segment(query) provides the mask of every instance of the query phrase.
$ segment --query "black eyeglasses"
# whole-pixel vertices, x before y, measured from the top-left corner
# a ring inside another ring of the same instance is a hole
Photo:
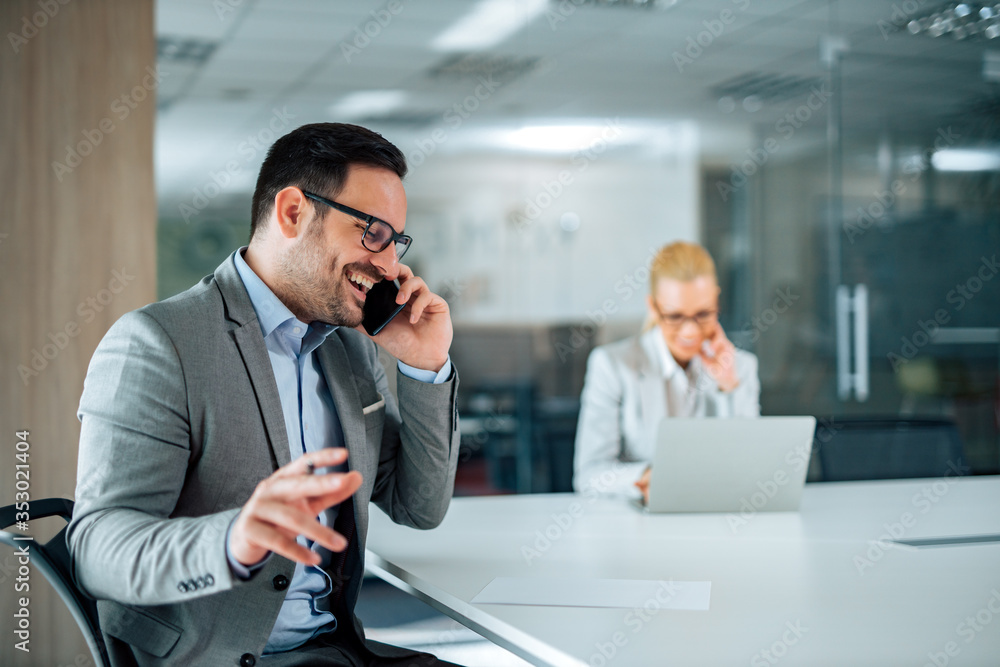
[[[689,319],[695,322],[696,325],[703,329],[707,328],[716,322],[719,311],[716,309],[699,311],[692,316],[688,316],[678,313],[663,313],[656,309],[662,322],[672,329],[678,329]]]
[[[395,243],[395,249],[398,261],[402,258],[412,242],[412,237],[397,233],[390,224],[380,219],[347,206],[303,190],[302,192],[306,197],[324,204],[358,219],[366,224],[362,238],[362,245],[371,252],[378,253],[386,249],[391,243]]]

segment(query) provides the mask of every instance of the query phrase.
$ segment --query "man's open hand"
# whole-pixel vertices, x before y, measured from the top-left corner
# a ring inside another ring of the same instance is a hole
[[[317,469],[340,464],[347,460],[347,450],[343,448],[325,448],[319,451],[307,454],[284,466],[259,483],[237,518],[230,534],[230,551],[237,561],[246,566],[254,565],[266,557],[271,551],[294,561],[309,565],[317,565],[320,561],[320,555],[298,543],[296,539],[300,534],[332,551],[342,551],[347,545],[347,540],[330,528],[322,525],[317,518],[322,511],[347,499],[360,487],[362,478],[359,472],[319,474],[310,474],[310,463]]]

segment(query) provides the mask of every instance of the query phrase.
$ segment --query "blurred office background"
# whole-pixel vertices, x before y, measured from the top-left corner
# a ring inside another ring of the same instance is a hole
[[[677,238],[702,242],[717,260],[722,288],[721,321],[734,343],[759,355],[763,414],[813,414],[832,424],[879,418],[879,423],[945,424],[955,432],[972,475],[1000,473],[1000,266],[1000,4],[919,0],[436,0],[203,0],[18,2],[0,8],[3,166],[0,195],[15,211],[0,227],[4,344],[3,433],[32,429],[33,497],[73,495],[78,426],[75,411],[89,356],[107,328],[121,313],[191,287],[248,238],[250,200],[258,167],[272,139],[306,122],[349,121],[373,128],[397,144],[410,159],[408,233],[416,239],[407,260],[452,306],[456,332],[452,355],[462,378],[463,451],[458,494],[568,491],[578,403],[588,353],[593,346],[639,332],[645,316],[648,262],[654,249]],[[13,498],[13,480],[3,477],[3,504]]]
[[[459,489],[469,492],[568,490],[572,444],[586,358],[592,346],[636,332],[643,322],[651,251],[674,238],[705,243],[718,261],[723,290],[722,323],[736,344],[759,355],[764,414],[946,416],[956,422],[975,473],[998,472],[997,386],[1000,286],[992,256],[1000,246],[1000,97],[1000,8],[989,4],[797,1],[765,2],[562,1],[314,3],[261,1],[216,5],[195,0],[157,4],[158,64],[167,75],[157,92],[158,297],[186,289],[246,239],[249,198],[263,152],[272,137],[302,123],[339,119],[373,127],[400,146],[410,159],[408,232],[416,239],[408,261],[453,308],[456,331],[453,355],[461,374],[467,448]]]

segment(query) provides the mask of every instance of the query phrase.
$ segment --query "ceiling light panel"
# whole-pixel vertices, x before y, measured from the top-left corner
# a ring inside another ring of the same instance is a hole
[[[432,49],[443,51],[474,51],[488,49],[500,43],[542,14],[548,6],[548,0],[481,0],[472,10],[452,25],[431,42]]]

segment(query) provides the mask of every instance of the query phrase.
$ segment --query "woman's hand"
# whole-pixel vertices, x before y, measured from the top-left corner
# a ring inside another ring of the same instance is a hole
[[[649,483],[651,475],[651,467],[650,465],[643,473],[639,480],[633,484],[642,492],[644,504],[648,506],[649,500]]]
[[[706,352],[704,344],[699,354],[705,367],[709,374],[717,383],[721,391],[730,392],[739,386],[740,382],[736,367],[736,360],[735,347],[724,334],[721,326],[716,326],[714,332],[706,340],[709,348]]]

